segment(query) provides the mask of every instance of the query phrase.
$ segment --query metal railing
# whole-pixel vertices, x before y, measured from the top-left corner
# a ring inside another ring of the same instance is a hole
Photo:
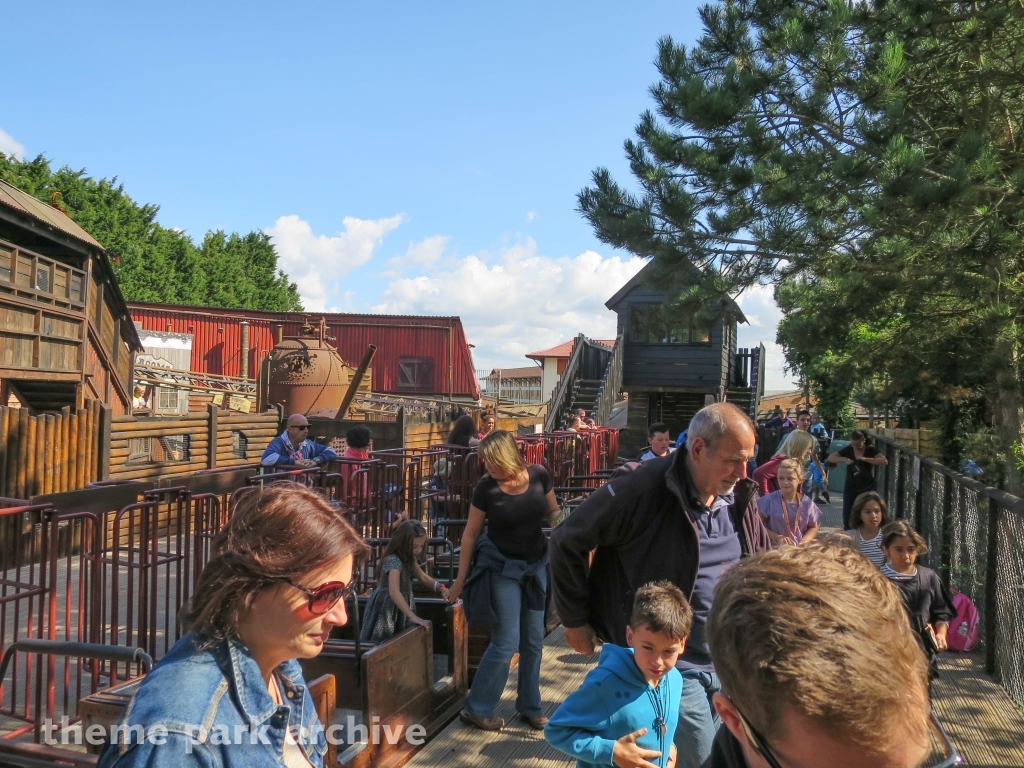
[[[1020,641],[1024,628],[1024,500],[998,489],[984,485],[885,437],[875,436],[880,451],[884,452],[889,464],[879,470],[876,482],[879,491],[887,501],[892,517],[910,519],[926,541],[929,549],[927,564],[938,571],[946,584],[970,597],[978,609],[981,621],[980,633],[986,671],[1005,688],[1018,706],[1024,707],[1024,645]]]

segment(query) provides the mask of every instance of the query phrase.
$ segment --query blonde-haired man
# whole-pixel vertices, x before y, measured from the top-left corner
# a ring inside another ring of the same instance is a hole
[[[865,557],[842,545],[814,542],[804,547],[788,547],[752,556],[733,567],[720,579],[708,619],[708,641],[722,689],[712,700],[723,723],[705,768],[843,768],[917,768],[929,753],[929,708],[926,660],[914,636],[898,593]]]

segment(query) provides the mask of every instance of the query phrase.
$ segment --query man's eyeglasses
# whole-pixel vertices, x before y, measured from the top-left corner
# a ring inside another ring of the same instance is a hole
[[[307,425],[299,425],[291,427],[292,428],[298,429],[300,431],[307,431],[311,428],[310,427],[307,423]]]
[[[309,599],[308,610],[314,615],[320,616],[325,614],[333,608],[338,602],[351,596],[354,590],[354,582],[347,585],[343,582],[337,581],[327,582],[315,589],[309,589],[285,577],[285,582],[307,595]]]
[[[921,768],[952,768],[963,763],[962,757],[958,753],[949,736],[942,726],[934,712],[930,710],[929,715],[929,724],[931,731],[932,741],[937,741],[941,747],[941,762],[926,761]],[[767,740],[752,726],[744,715],[736,708],[742,726],[749,742],[756,752],[769,764],[770,768],[783,768],[769,746]]]

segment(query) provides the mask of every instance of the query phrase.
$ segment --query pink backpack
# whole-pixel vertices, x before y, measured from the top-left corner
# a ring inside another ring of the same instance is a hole
[[[951,651],[969,652],[977,646],[979,641],[979,615],[976,607],[969,597],[955,590],[951,590],[953,597],[953,607],[956,612],[955,618],[950,622],[947,638],[947,643]]]

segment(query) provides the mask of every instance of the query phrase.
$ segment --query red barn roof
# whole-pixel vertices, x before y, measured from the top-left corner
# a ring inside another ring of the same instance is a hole
[[[430,394],[480,399],[479,387],[461,320],[457,317],[291,312],[268,312],[132,302],[129,306],[132,319],[147,330],[193,334],[191,369],[196,372],[232,376],[239,376],[241,359],[241,322],[249,322],[250,376],[254,376],[261,361],[274,345],[274,326],[283,325],[284,336],[295,336],[306,320],[315,325],[324,317],[331,341],[347,364],[356,367],[370,343],[378,347],[372,366],[372,389],[376,392],[407,395]],[[418,387],[410,387],[399,376],[400,364],[412,360],[421,361],[417,369],[423,371],[422,361],[431,361],[432,375]]]

